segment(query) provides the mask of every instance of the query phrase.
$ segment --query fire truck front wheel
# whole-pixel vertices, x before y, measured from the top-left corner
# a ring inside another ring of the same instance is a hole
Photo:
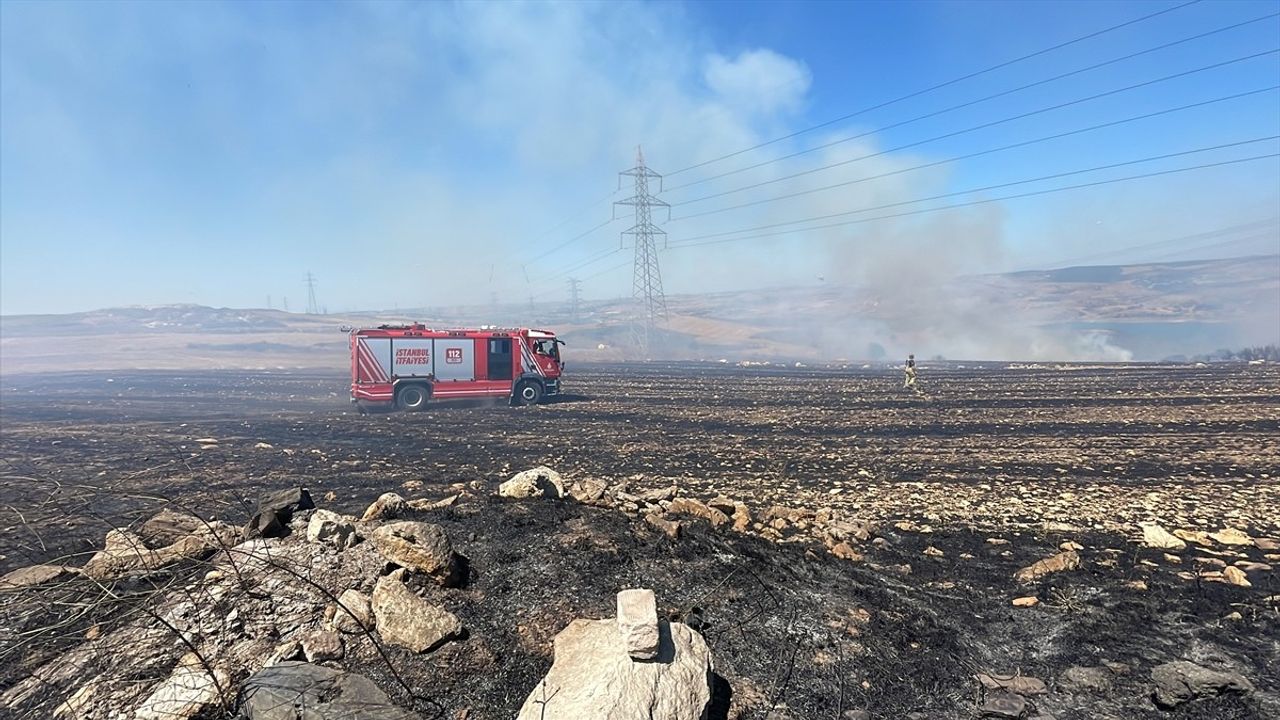
[[[521,405],[533,405],[537,404],[542,400],[543,394],[543,388],[541,384],[535,381],[526,380],[519,383],[516,387],[513,396],[514,404]]]
[[[431,392],[427,386],[420,384],[406,384],[397,388],[395,398],[397,408],[411,412],[416,412],[425,409]]]

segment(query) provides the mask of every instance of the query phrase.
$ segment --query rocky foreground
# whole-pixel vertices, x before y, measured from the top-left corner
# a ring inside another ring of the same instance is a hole
[[[0,716],[20,718],[171,720],[232,717],[254,720],[451,718],[698,720],[702,718],[1280,718],[1280,593],[1272,570],[1280,545],[1245,528],[1190,529],[1143,522],[1121,537],[1061,523],[1004,535],[937,529],[911,521],[873,522],[829,509],[754,507],[732,497],[689,497],[678,486],[643,490],[536,468],[494,487],[481,482],[456,485],[446,497],[407,498],[386,492],[358,518],[319,508],[303,488],[264,495],[245,525],[209,520],[177,501],[137,527],[110,529],[101,549],[81,564],[64,561],[18,569],[0,578]]]

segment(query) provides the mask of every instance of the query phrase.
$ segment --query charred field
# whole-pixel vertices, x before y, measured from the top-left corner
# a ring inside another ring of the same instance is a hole
[[[1038,677],[1046,691],[1029,694],[1025,718],[1264,718],[1280,716],[1280,584],[1271,568],[1280,558],[1266,539],[1280,536],[1280,366],[926,364],[920,371],[926,399],[904,393],[896,370],[673,364],[574,367],[571,361],[561,401],[537,407],[441,403],[422,413],[362,413],[348,402],[344,376],[332,373],[148,372],[5,376],[0,399],[0,573],[38,563],[84,564],[111,528],[135,527],[164,508],[243,525],[260,493],[304,485],[321,508],[358,515],[383,492],[430,500],[462,493],[458,503],[414,515],[443,527],[470,567],[463,589],[422,589],[463,620],[467,637],[423,656],[353,638],[340,665],[369,676],[397,702],[427,717],[511,718],[551,663],[551,638],[573,618],[612,615],[613,594],[624,587],[653,587],[661,613],[702,630],[723,681],[713,718],[840,718],[853,709],[882,718],[982,718],[985,695],[975,673]],[[114,588],[109,601],[75,578],[52,587],[6,591],[0,618],[0,694],[13,689],[55,657],[138,620],[135,605],[157,586]],[[720,494],[747,505],[755,519],[743,533],[685,517],[682,536],[672,541],[620,503],[608,509],[565,500],[495,498],[492,492],[514,472],[546,464],[570,480],[597,479],[630,495],[676,486],[680,496],[706,501]],[[1165,711],[1151,703],[1151,667],[1180,658],[1242,674],[1255,692],[1202,698]],[[1141,522],[1194,534],[1233,528],[1263,543],[1189,543],[1179,550],[1147,547]],[[815,513],[871,523],[875,531],[838,558],[815,530]],[[1080,566],[1020,583],[1014,573],[1068,546],[1079,549]],[[48,717],[82,677],[49,682],[47,697],[19,706],[20,717]],[[157,682],[181,651],[137,673],[139,686]],[[209,568],[191,562],[168,568],[168,582],[183,583]],[[1221,582],[1222,567],[1245,566],[1249,586]],[[1106,682],[1080,684],[1070,669],[1096,668]],[[776,525],[775,506],[800,513]],[[318,583],[350,581],[316,569]],[[1034,607],[1013,607],[1019,597],[1037,597]]]

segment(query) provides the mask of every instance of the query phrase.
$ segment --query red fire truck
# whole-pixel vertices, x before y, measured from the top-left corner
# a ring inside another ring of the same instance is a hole
[[[483,327],[478,329],[435,330],[416,323],[408,325],[382,325],[375,328],[351,330],[350,337],[352,381],[351,396],[353,402],[393,403],[398,408],[409,411],[423,410],[430,399],[509,397],[513,404],[532,405],[559,393],[562,367],[559,349],[561,343],[552,332],[525,328],[499,329]]]

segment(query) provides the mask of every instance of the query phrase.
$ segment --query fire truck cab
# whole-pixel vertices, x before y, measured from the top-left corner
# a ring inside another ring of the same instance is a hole
[[[422,411],[431,399],[480,398],[510,398],[512,404],[533,405],[559,394],[562,365],[559,348],[562,343],[552,332],[526,328],[499,329],[484,327],[476,329],[435,330],[416,323],[408,325],[383,325],[373,328],[351,330],[351,402],[393,403],[396,408],[411,411]]]

